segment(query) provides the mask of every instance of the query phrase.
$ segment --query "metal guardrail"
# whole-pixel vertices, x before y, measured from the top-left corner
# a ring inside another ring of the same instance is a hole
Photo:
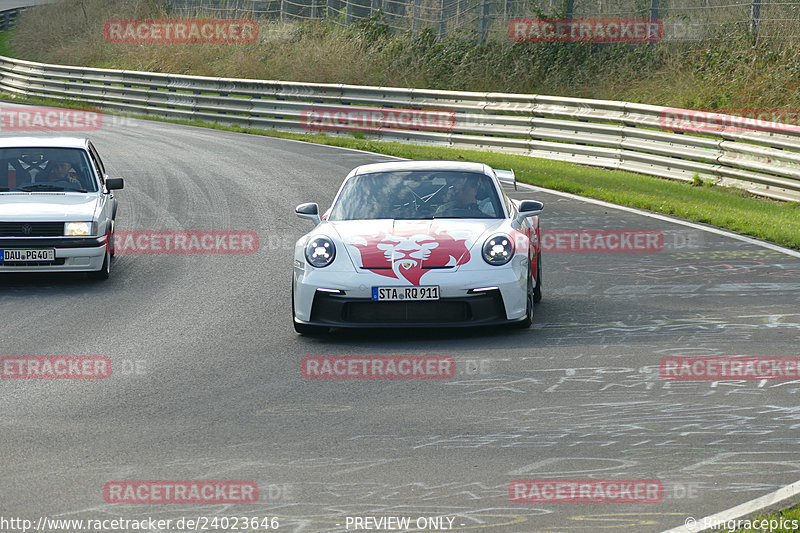
[[[5,31],[9,29],[15,25],[18,17],[20,13],[24,8],[13,8],[15,9],[10,9],[0,12],[0,31]]]
[[[674,109],[642,104],[536,95],[447,91],[204,77],[44,64],[0,57],[0,91],[14,95],[76,100],[106,109],[178,119],[194,119],[251,127],[306,132],[320,129],[308,118],[311,109],[319,115],[358,113],[365,108],[385,113],[413,110],[420,115],[435,114],[451,117],[446,126],[417,124],[412,128],[368,127],[362,132],[366,138],[482,150],[493,150],[690,181],[696,175],[720,184],[738,186],[759,195],[781,200],[800,201],[800,128],[776,124],[773,131],[744,127],[700,134],[675,132],[661,128],[665,115]]]

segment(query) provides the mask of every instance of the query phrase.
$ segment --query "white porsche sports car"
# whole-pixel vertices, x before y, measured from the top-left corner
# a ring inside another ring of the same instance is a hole
[[[514,201],[505,194],[500,181],[516,184],[513,171],[499,171],[479,163],[444,161],[406,161],[362,165],[348,173],[329,210],[320,217],[317,203],[303,203],[296,208],[296,215],[315,221],[316,227],[295,243],[292,293],[293,323],[298,334],[319,334],[331,327],[420,327],[467,326],[514,323],[526,328],[531,324],[534,303],[541,299],[541,269],[538,216],[544,205],[534,200]]]

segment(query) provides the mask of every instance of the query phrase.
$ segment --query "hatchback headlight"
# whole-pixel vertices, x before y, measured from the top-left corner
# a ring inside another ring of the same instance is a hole
[[[64,236],[85,236],[94,235],[94,222],[66,222],[64,229]]]
[[[335,257],[335,247],[333,243],[329,238],[323,236],[319,236],[308,240],[305,249],[305,253],[306,259],[310,265],[319,268],[325,267],[332,263]]]
[[[485,261],[490,265],[499,266],[506,264],[511,260],[514,254],[514,245],[512,239],[507,235],[499,234],[488,238],[483,245],[482,254]]]

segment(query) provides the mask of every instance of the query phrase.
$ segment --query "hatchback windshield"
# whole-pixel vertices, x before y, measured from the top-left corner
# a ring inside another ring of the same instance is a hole
[[[451,171],[408,171],[371,173],[355,176],[347,181],[331,210],[328,220],[387,219],[407,219],[412,220],[442,218],[503,218],[504,214],[493,182],[490,177],[478,173]]]
[[[18,191],[35,192],[58,191],[97,192],[97,185],[90,168],[85,150],[70,148],[0,148],[0,192]]]

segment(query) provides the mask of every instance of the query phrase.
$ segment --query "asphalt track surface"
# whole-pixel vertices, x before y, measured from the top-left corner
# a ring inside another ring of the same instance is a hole
[[[159,519],[206,516],[278,517],[281,532],[345,531],[347,517],[452,517],[452,531],[543,532],[597,531],[658,532],[755,498],[800,479],[798,380],[668,381],[659,378],[658,361],[667,356],[798,356],[800,334],[800,259],[735,239],[551,194],[510,190],[515,197],[544,201],[543,229],[657,230],[663,233],[664,249],[651,253],[550,253],[544,256],[544,294],[530,329],[341,332],[318,340],[295,335],[290,323],[290,278],[293,242],[312,227],[292,212],[299,202],[314,201],[326,208],[345,174],[356,165],[387,159],[383,156],[292,141],[107,116],[102,129],[90,133],[112,176],[125,177],[117,230],[250,230],[259,234],[257,253],[208,255],[118,254],[110,281],[93,283],[81,275],[5,275],[0,279],[1,355],[108,355],[113,375],[97,380],[0,380],[0,515],[6,518]],[[309,355],[445,355],[456,359],[456,376],[441,380],[312,380],[301,377],[300,360]],[[203,480],[255,480],[260,500],[248,505],[109,504],[102,487],[111,480]],[[660,480],[665,492],[658,503],[515,503],[509,499],[508,484],[515,479],[583,479]]]

